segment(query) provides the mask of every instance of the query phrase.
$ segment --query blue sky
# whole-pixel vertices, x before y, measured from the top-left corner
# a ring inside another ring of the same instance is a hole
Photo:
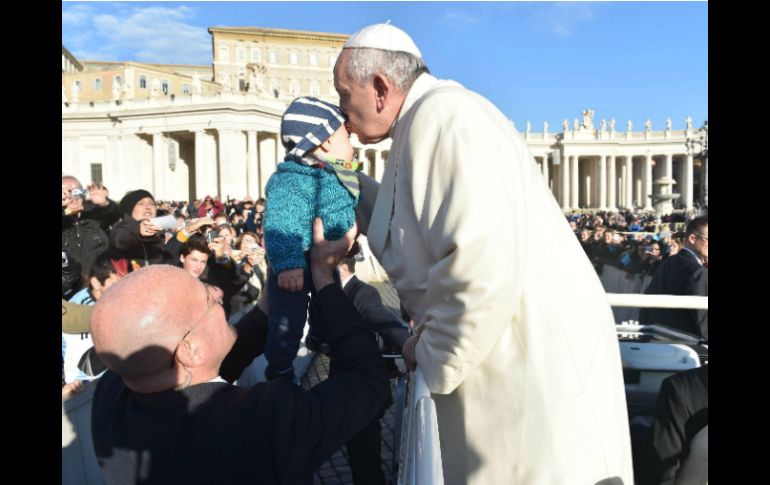
[[[523,131],[527,120],[531,120],[533,131],[542,131],[543,121],[549,122],[549,132],[559,132],[564,118],[571,120],[587,108],[595,110],[594,122],[615,117],[617,129],[623,131],[629,118],[639,131],[648,117],[656,130],[664,129],[666,117],[671,116],[674,129],[684,129],[684,120],[689,114],[697,128],[708,118],[708,6],[706,2],[62,2],[62,42],[78,59],[135,61],[211,65],[212,51],[208,26],[249,26],[309,30],[350,34],[367,25],[389,20],[412,36],[434,76],[456,80],[490,99]]]

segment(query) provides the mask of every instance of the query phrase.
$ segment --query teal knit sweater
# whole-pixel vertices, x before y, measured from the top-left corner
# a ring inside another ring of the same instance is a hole
[[[315,168],[293,161],[284,161],[277,166],[277,170],[270,178],[266,187],[266,203],[264,219],[265,242],[268,262],[275,274],[286,270],[307,267],[304,255],[312,246],[312,225],[314,217],[320,217],[324,225],[324,237],[328,240],[336,240],[343,236],[355,223],[355,207],[358,201],[341,183],[331,167]]]

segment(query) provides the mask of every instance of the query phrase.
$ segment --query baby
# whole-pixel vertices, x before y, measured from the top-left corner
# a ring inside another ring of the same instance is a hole
[[[310,302],[310,294],[314,293],[308,261],[308,254],[312,244],[312,220],[318,216],[323,220],[325,240],[335,240],[343,236],[355,223],[355,209],[359,194],[358,178],[355,171],[359,165],[353,159],[353,151],[344,117],[338,107],[316,98],[299,97],[290,104],[283,116],[281,126],[281,140],[288,154],[267,183],[264,223],[265,244],[270,268],[268,282],[270,299],[268,325],[269,329],[265,352],[268,363],[265,373],[267,378],[285,377],[294,380],[293,361],[297,354]],[[320,342],[320,336],[315,337],[311,328],[309,342]]]

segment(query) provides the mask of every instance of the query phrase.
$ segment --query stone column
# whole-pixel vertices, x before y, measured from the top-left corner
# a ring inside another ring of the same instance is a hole
[[[571,181],[570,195],[571,207],[574,209],[579,208],[579,201],[578,197],[579,193],[579,156],[575,155],[571,157],[571,177],[570,175]]]
[[[543,157],[542,173],[545,181],[546,186],[549,187],[549,175],[548,160],[548,156],[546,153]]]
[[[683,185],[681,189],[681,199],[684,205],[685,209],[689,210],[693,208],[694,177],[693,162],[693,158],[692,154],[688,154],[684,165],[683,178]]]
[[[652,210],[652,198],[648,196],[653,194],[652,175],[652,156],[648,153],[645,157],[643,176],[643,185],[640,203],[645,210]]]
[[[566,154],[562,158],[562,162],[560,170],[561,182],[561,189],[562,209],[567,210],[570,208],[569,200],[569,176],[570,172],[569,168],[569,158]]]
[[[383,159],[381,150],[375,150],[375,164],[374,179],[380,182],[384,173],[384,168],[385,162]]]
[[[240,199],[246,194],[247,187],[246,180],[247,171],[246,164],[245,137],[240,130],[218,128],[219,136],[219,175],[221,192],[219,195],[224,203],[228,197]]]
[[[599,182],[599,190],[598,207],[603,210],[607,210],[607,172],[606,167],[607,161],[605,156],[601,155],[599,158],[599,172],[598,176]]]
[[[247,146],[248,154],[246,179],[247,185],[246,189],[249,196],[254,197],[259,191],[259,172],[258,161],[257,130],[247,130]]]
[[[633,183],[634,179],[633,172],[633,161],[631,155],[626,155],[625,166],[626,175],[625,184],[625,194],[626,198],[625,203],[626,208],[633,209],[634,206],[633,201]]]
[[[608,172],[608,191],[607,206],[608,210],[616,210],[617,208],[616,185],[617,187],[616,166],[615,155],[607,155]]]
[[[168,154],[162,133],[152,133],[153,147],[153,185],[152,190],[153,196],[157,199],[161,199],[165,198],[165,190],[164,177],[166,166],[165,166],[168,162]]]
[[[207,176],[207,169],[210,162],[206,149],[207,145],[207,136],[204,130],[197,130],[194,132],[195,162],[195,175],[196,181],[194,197],[201,199],[205,196],[210,183]]]
[[[259,146],[259,197],[265,197],[265,187],[270,176],[276,170],[276,157],[277,153],[276,149],[277,137],[272,133],[268,133],[262,132],[258,142]]]

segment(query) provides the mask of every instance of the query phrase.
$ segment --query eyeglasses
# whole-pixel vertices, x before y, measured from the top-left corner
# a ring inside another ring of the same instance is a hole
[[[179,347],[191,333],[194,329],[198,327],[208,315],[211,309],[221,304],[221,300],[215,300],[210,289],[211,285],[205,284],[205,288],[207,297],[207,309],[196,321],[182,337],[176,347],[172,355],[170,367],[173,369],[176,359],[176,355]]]
[[[708,241],[708,237],[706,236],[700,235],[702,234],[697,234],[697,237],[699,237],[706,241],[707,243]]]

